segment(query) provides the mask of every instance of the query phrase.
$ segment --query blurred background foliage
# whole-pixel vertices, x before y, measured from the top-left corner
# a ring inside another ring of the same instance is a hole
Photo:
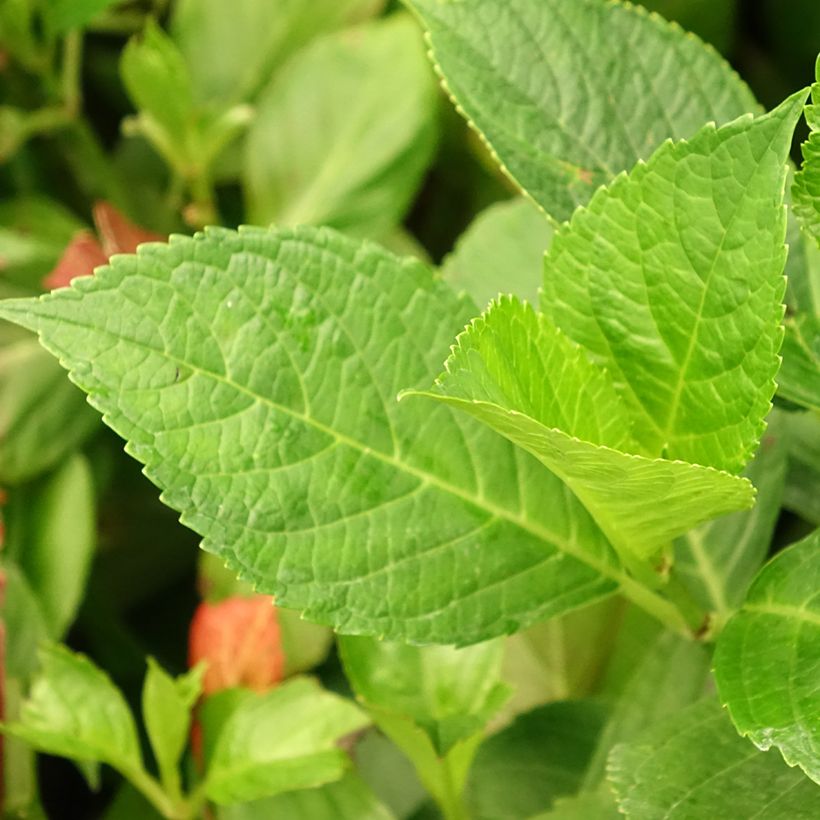
[[[143,239],[220,223],[327,224],[439,264],[481,212],[516,194],[438,88],[417,27],[397,2],[376,0],[140,0],[1,0],[0,5],[0,298],[36,293],[100,264],[112,253],[132,250]],[[187,668],[189,626],[198,604],[248,592],[198,551],[196,536],[182,527],[51,357],[25,332],[0,324],[0,485],[3,495],[8,717],[35,663],[33,648],[42,636],[63,640],[93,657],[137,704],[148,653],[177,673]],[[649,0],[644,4],[713,44],[749,83],[763,106],[769,107],[811,78],[820,36],[819,0]],[[505,662],[510,677],[521,684],[505,718],[548,701],[630,686],[623,670],[609,668],[606,646],[622,615],[620,604],[611,601],[600,611],[586,611],[508,641]],[[48,817],[148,817],[144,805],[108,771],[95,794],[69,763],[45,757],[38,763],[42,802]],[[359,768],[397,815],[425,817],[424,794],[402,757],[378,734],[359,746]],[[284,615],[280,623],[289,671],[314,668],[329,689],[350,691],[328,633]],[[815,525],[820,523],[820,454],[795,444],[785,503]],[[459,266],[485,264],[490,256],[475,228],[443,266],[457,283]],[[486,746],[478,760],[474,800],[492,801],[493,746]],[[536,265],[550,228],[538,220],[513,250]],[[533,729],[512,723],[512,735],[497,737],[498,755],[509,755]],[[23,806],[36,788],[19,756],[14,797]],[[524,792],[516,795],[525,810],[552,796]],[[797,518],[781,520],[781,528],[806,528]],[[816,422],[804,441],[817,441]],[[602,719],[592,714],[590,733]]]

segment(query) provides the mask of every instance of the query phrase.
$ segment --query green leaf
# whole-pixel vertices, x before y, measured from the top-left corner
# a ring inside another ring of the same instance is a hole
[[[83,28],[102,12],[114,4],[117,0],[43,0],[42,7],[42,14],[48,31],[57,36],[64,34],[72,29]]]
[[[435,140],[436,89],[417,27],[406,15],[395,16],[324,38],[293,58],[261,96],[257,116],[247,138],[243,179],[252,223],[261,224],[324,224],[355,234],[378,237],[394,227],[402,218],[432,156]]]
[[[820,790],[798,771],[787,767],[776,753],[762,753],[734,732],[728,717],[716,702],[710,698],[693,705],[646,732],[631,742],[616,748],[610,758],[609,775],[617,795],[621,811],[632,820],[690,820],[707,817],[764,817],[768,820],[810,820],[820,814]]]
[[[394,816],[377,798],[356,774],[350,773],[338,781],[316,788],[293,791],[260,801],[221,808],[218,820],[268,820],[272,818],[303,818],[307,820],[391,820]]]
[[[510,695],[510,689],[499,679],[504,650],[503,641],[494,641],[462,649],[447,647],[417,647],[365,638],[340,636],[339,643],[347,677],[358,696],[377,718],[382,711],[407,719],[426,732],[440,757],[446,755],[455,744],[483,730],[488,722]]]
[[[511,293],[535,303],[540,284],[544,253],[551,241],[553,230],[544,215],[528,201],[521,197],[493,205],[481,212],[458,241],[452,253],[446,257],[442,266],[442,276],[456,290],[464,290],[482,307],[501,293]]]
[[[5,584],[3,595],[2,622],[5,628],[6,640],[4,663],[6,677],[27,681],[37,669],[37,646],[49,635],[45,617],[42,611],[40,602],[30,586],[28,579],[16,564],[5,559],[0,566],[0,574]]]
[[[83,596],[96,543],[96,514],[95,493],[90,465],[82,455],[75,454],[62,463],[59,468],[42,482],[13,491],[10,495],[8,513],[8,549],[17,559],[39,601],[52,640],[60,639],[73,621]]]
[[[820,243],[820,55],[817,60],[816,69],[817,82],[812,86],[811,103],[805,106],[805,117],[810,129],[809,139],[801,146],[803,162],[800,170],[795,176],[792,188],[793,208],[803,228]]]
[[[180,793],[180,777],[178,769],[179,760],[187,744],[191,721],[191,710],[202,692],[202,680],[205,670],[204,666],[197,666],[186,674],[173,679],[153,659],[149,657],[147,674],[144,683],[142,695],[142,709],[144,722],[159,769],[162,782],[166,789],[177,797]]]
[[[754,492],[749,482],[713,469],[632,454],[636,448],[629,438],[630,418],[607,372],[589,360],[583,352],[541,314],[512,297],[502,297],[460,335],[442,374],[431,391],[424,394],[466,411],[535,456],[572,489],[622,556],[652,557],[677,536],[704,520],[751,505]]]
[[[790,413],[787,418],[787,434],[789,453],[789,462],[783,501],[783,507],[801,516],[815,526],[820,526],[820,418],[816,413],[806,412],[804,413]]]
[[[804,407],[820,411],[820,314],[801,314],[786,320],[785,335],[782,352],[783,361],[778,377],[778,396]]]
[[[662,15],[669,20],[673,20],[680,24],[686,31],[692,32],[713,45],[723,53],[729,52],[736,34],[738,12],[736,0],[642,0],[641,5]]]
[[[820,530],[776,555],[757,576],[742,608],[728,623],[719,640],[715,657],[715,673],[721,700],[727,706],[737,730],[764,750],[777,745],[788,764],[800,766],[811,778],[820,783],[820,691],[817,686],[820,665]]]
[[[351,703],[324,690],[312,679],[296,679],[266,693],[244,699],[223,725],[215,744],[204,782],[204,792],[209,799],[221,804],[256,800],[283,792],[316,786],[339,779],[348,765],[346,754],[336,745],[341,738],[366,726],[367,718]]]
[[[427,28],[435,62],[451,95],[467,118],[483,136],[509,175],[549,214],[559,221],[568,219],[577,205],[587,203],[597,187],[651,154],[666,138],[687,138],[707,121],[726,122],[758,107],[750,91],[714,51],[678,28],[637,8],[598,0],[576,0],[570,4],[560,0],[407,0]]]
[[[254,95],[283,61],[315,37],[364,19],[378,12],[384,6],[384,0],[313,0],[309,5],[300,0],[235,0],[229,4],[221,0],[179,0],[174,6],[171,28],[173,36],[183,55],[192,79],[195,98],[202,103],[216,100],[236,103]]]
[[[780,512],[785,480],[789,437],[786,417],[775,409],[769,417],[767,429],[758,452],[743,475],[758,489],[755,505],[751,510],[734,513],[688,532],[677,544],[675,570],[705,609],[716,613],[720,622],[724,622],[742,602],[754,575],[766,559]]]
[[[149,21],[140,37],[132,38],[123,50],[120,65],[120,72],[125,87],[146,124],[146,130],[156,145],[166,147],[166,152],[176,142],[184,139],[189,130],[193,108],[193,94],[190,75],[182,55],[170,37],[154,21]]]
[[[55,360],[46,354],[35,338],[27,334],[22,338],[0,348],[0,393],[4,397],[0,407],[0,484],[11,485],[22,483],[54,466],[80,445],[99,425],[98,415],[88,406],[82,393],[71,384]]]
[[[468,800],[473,816],[498,820],[518,820],[549,808],[558,796],[574,794],[580,787],[604,720],[605,710],[596,702],[579,700],[553,703],[519,716],[514,723],[489,738],[478,752],[468,780]]]
[[[595,195],[587,208],[577,212],[570,223],[557,231],[546,257],[542,309],[573,339],[612,369],[613,375],[634,416],[633,434],[647,453],[733,471],[740,471],[757,446],[774,391],[782,333],[786,215],[782,207],[788,151],[805,94],[801,90],[768,115],[743,118],[719,129],[708,126],[687,142],[664,144],[649,160]]]
[[[136,728],[132,715],[121,693],[106,674],[85,657],[58,645],[46,645],[39,653],[41,671],[33,685],[29,699],[23,705],[19,721],[3,730],[26,741],[40,751],[69,758],[83,763],[98,762],[107,763],[127,776],[143,771]]]
[[[571,797],[559,798],[551,810],[533,816],[528,820],[620,820],[624,816],[619,813],[613,797],[608,788],[604,787],[598,791],[578,794]]]
[[[533,459],[469,419],[419,402],[394,402],[401,387],[428,385],[439,368],[450,339],[477,311],[468,298],[458,298],[423,265],[325,231],[213,230],[194,238],[175,237],[168,246],[144,245],[137,256],[119,256],[91,277],[36,300],[0,302],[0,316],[33,327],[115,429],[187,525],[205,537],[204,545],[281,604],[347,633],[364,632],[413,641],[474,643],[603,598],[619,585],[650,607],[667,606],[624,574],[609,544],[573,496]]]

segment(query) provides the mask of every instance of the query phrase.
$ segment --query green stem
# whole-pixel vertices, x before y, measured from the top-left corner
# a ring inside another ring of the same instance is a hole
[[[438,794],[440,806],[445,820],[469,820],[469,815],[463,801],[461,791],[456,784],[449,756],[446,756],[440,759],[440,779],[442,788]]]
[[[82,105],[82,85],[81,80],[83,40],[81,31],[76,29],[69,32],[64,40],[63,45],[61,84],[63,104],[69,117],[73,118],[79,115]]]

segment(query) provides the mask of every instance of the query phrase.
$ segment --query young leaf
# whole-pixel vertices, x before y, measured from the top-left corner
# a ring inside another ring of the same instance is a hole
[[[408,719],[428,735],[438,754],[443,757],[458,743],[481,731],[510,695],[510,689],[499,680],[504,648],[502,641],[494,641],[462,649],[447,647],[417,647],[365,638],[340,636],[339,643],[347,677],[360,699],[377,716],[384,712]]]
[[[168,674],[149,656],[147,673],[144,683],[142,695],[142,709],[144,722],[159,769],[162,782],[170,794],[178,797],[180,793],[180,781],[178,763],[187,743],[191,721],[191,711],[202,690],[203,665],[175,679]]]
[[[126,776],[142,772],[142,763],[136,727],[131,713],[122,695],[106,674],[86,658],[58,645],[47,645],[39,653],[41,671],[33,685],[29,699],[23,704],[19,722],[3,729],[26,741],[40,751],[73,759],[84,763],[101,762],[112,766]]]
[[[456,330],[477,313],[469,299],[458,298],[423,265],[324,230],[213,230],[194,238],[174,237],[169,245],[145,245],[135,257],[114,257],[109,267],[39,300],[0,301],[0,315],[39,330],[44,344],[60,358],[162,491],[165,502],[183,513],[183,521],[205,537],[204,545],[281,604],[349,633],[366,632],[413,641],[474,643],[598,599],[620,586],[655,610],[668,605],[633,582],[621,569],[611,547],[574,497],[540,464],[468,418],[418,402],[394,402],[401,387],[429,385]]]
[[[572,338],[609,367],[635,418],[633,433],[647,453],[732,471],[741,470],[758,443],[774,390],[782,333],[786,215],[782,206],[788,151],[805,96],[801,90],[768,115],[742,118],[719,129],[707,126],[687,142],[664,144],[650,159],[599,192],[554,237],[546,258],[542,309]]]
[[[820,56],[818,56],[816,67],[817,82],[812,86],[811,101],[805,108],[805,116],[810,129],[809,138],[802,146],[803,163],[801,169],[795,176],[792,188],[793,208],[804,229],[820,243]]]
[[[519,716],[514,723],[488,738],[477,753],[467,785],[468,804],[472,810],[472,816],[497,820],[516,820],[526,818],[551,806],[557,797],[574,794],[580,787],[605,718],[605,710],[598,702],[579,700],[552,703]]]
[[[721,701],[726,704],[737,730],[764,750],[776,745],[789,765],[801,767],[811,778],[820,784],[820,692],[817,686],[820,668],[820,530],[780,553],[758,574],[741,609],[728,623],[720,637],[715,657],[715,673]]]
[[[701,521],[751,505],[754,491],[748,481],[700,466],[633,455],[635,448],[629,437],[629,416],[607,372],[590,361],[582,351],[543,316],[511,297],[503,297],[461,334],[445,366],[446,371],[427,394],[473,415],[538,458],[572,489],[621,555],[649,559],[673,539]]]
[[[755,574],[766,559],[780,512],[784,489],[789,438],[786,419],[780,411],[773,410],[759,450],[743,475],[758,489],[755,505],[751,510],[734,513],[690,531],[676,543],[675,570],[703,607],[716,613],[722,624],[741,603]]]
[[[256,800],[291,790],[316,786],[341,778],[348,764],[346,754],[336,745],[341,738],[366,726],[368,720],[352,703],[321,689],[315,681],[308,679],[295,679],[265,694],[244,699],[223,725],[213,751],[204,782],[205,795],[219,804]]]
[[[384,4],[384,0],[313,0],[308,5],[301,0],[237,0],[227,3],[222,0],[180,0],[174,4],[171,25],[172,34],[183,55],[192,79],[194,96],[198,102],[218,101],[228,103],[236,103],[253,96],[268,80],[272,72],[292,54],[314,37],[357,22],[377,13]]]
[[[632,741],[614,749],[609,761],[609,776],[617,795],[621,811],[632,820],[680,820],[707,817],[764,817],[768,820],[810,820],[820,813],[820,790],[797,770],[788,768],[776,752],[763,753],[735,733],[727,715],[713,699],[709,698],[695,704],[645,732]]]
[[[511,293],[535,303],[540,282],[544,253],[551,241],[553,230],[544,215],[530,202],[521,197],[495,204],[481,212],[458,241],[452,253],[446,257],[442,266],[442,276],[456,291],[465,290],[479,306],[484,306],[501,293]]]
[[[714,51],[677,27],[632,6],[593,0],[469,0],[407,0],[428,30],[434,58],[450,95],[497,155],[505,170],[545,211],[559,221],[568,219],[577,205],[587,203],[597,187],[649,155],[667,138],[687,138],[707,121],[722,123],[758,108],[751,92]]]
[[[7,679],[12,678],[27,682],[37,669],[37,647],[49,635],[46,619],[42,611],[40,602],[30,586],[28,579],[16,564],[5,559],[0,566],[0,577],[4,582],[3,595],[2,622],[5,629],[6,643],[4,650],[4,666]]]
[[[244,183],[252,222],[259,224],[323,224],[360,235],[379,237],[400,222],[430,160],[435,141],[436,91],[417,26],[403,14],[324,38],[292,59],[260,98],[257,116],[250,130],[245,151]]]

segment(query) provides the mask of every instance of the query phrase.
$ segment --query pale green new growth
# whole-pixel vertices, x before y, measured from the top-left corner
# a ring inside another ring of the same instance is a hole
[[[730,620],[720,638],[715,657],[715,671],[720,697],[727,706],[737,729],[763,750],[775,745],[789,764],[799,766],[814,780],[820,784],[820,604],[820,531],[777,555],[758,575],[741,610]]]
[[[811,130],[808,140],[802,145],[803,164],[800,171],[795,176],[792,192],[794,213],[799,217],[802,227],[820,243],[820,57],[818,57],[816,70],[817,82],[812,88],[811,101],[805,108],[805,118]]]
[[[635,454],[627,408],[618,396],[608,373],[594,363],[546,318],[511,297],[502,299],[462,334],[433,390],[425,394],[468,412],[538,458],[578,496],[621,555],[648,559],[673,539],[701,521],[751,505],[754,491],[747,480],[697,465],[648,458]]]
[[[788,151],[806,94],[801,90],[768,115],[742,118],[719,129],[708,126],[687,142],[664,144],[650,159],[599,192],[554,236],[546,260],[541,307],[563,331],[612,370],[616,385],[633,413],[633,434],[644,452],[735,472],[741,470],[758,443],[774,391],[782,334],[786,219],[783,198]]]
[[[777,753],[760,751],[735,733],[727,715],[713,699],[707,698],[652,727],[635,739],[614,749],[609,762],[609,777],[617,796],[621,812],[632,820],[692,820],[704,818],[758,818],[768,820],[813,820],[820,815],[820,790],[797,770],[787,767]]]
[[[248,229],[238,233],[222,230],[142,248],[138,256],[116,257],[108,268],[39,300],[0,302],[1,315],[34,328],[120,435],[185,523],[205,537],[204,545],[281,603],[346,632],[364,632],[420,641],[472,643],[568,610],[608,594],[619,586],[675,621],[674,610],[626,577],[608,542],[571,492],[532,458],[467,417],[420,402],[395,403],[400,389],[431,384],[453,336],[478,310],[467,298],[458,298],[423,265],[323,230],[269,231]]]
[[[406,0],[427,28],[435,62],[453,99],[498,157],[508,174],[549,214],[559,221],[568,219],[577,205],[587,203],[597,187],[649,155],[667,138],[687,138],[708,121],[723,123],[759,108],[748,88],[714,51],[678,27],[633,6],[597,0]]]

